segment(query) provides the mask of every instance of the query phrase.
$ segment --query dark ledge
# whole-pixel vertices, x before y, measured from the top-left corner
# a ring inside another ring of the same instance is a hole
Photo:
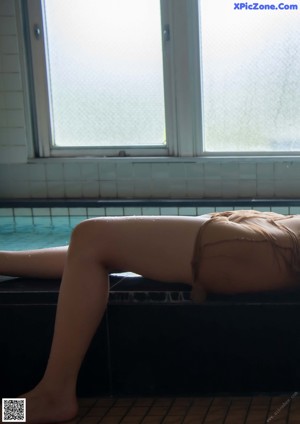
[[[214,306],[222,304],[223,306],[264,304],[273,305],[300,305],[300,283],[299,288],[275,291],[270,291],[231,295],[213,294],[208,294],[206,301],[200,305],[193,303],[190,298],[191,290],[190,286],[180,283],[164,283],[147,279],[135,274],[129,273],[122,274],[112,274],[110,277],[110,291],[109,304],[140,305],[177,304],[196,306]],[[56,303],[60,284],[60,280],[24,278],[16,278],[0,276],[0,305],[7,304],[49,304]]]
[[[282,206],[300,206],[300,199],[265,199],[261,198],[225,199],[212,198],[210,199],[125,199],[120,199],[116,200],[108,199],[0,199],[0,208],[36,207],[40,208],[47,207],[133,207],[212,207],[225,206],[230,208],[239,206],[253,208],[257,207]]]

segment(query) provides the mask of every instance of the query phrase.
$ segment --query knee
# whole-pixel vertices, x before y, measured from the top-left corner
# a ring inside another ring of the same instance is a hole
[[[79,241],[81,242],[87,238],[89,238],[93,235],[96,224],[96,219],[87,219],[83,221],[76,225],[72,231],[71,237],[71,241],[75,242]],[[98,220],[97,225],[99,228],[100,222]]]
[[[72,231],[69,249],[70,254],[82,255],[80,257],[86,256],[90,258],[100,259],[102,263],[105,260],[106,252],[109,246],[109,227],[107,221],[104,219],[88,219],[78,224]]]

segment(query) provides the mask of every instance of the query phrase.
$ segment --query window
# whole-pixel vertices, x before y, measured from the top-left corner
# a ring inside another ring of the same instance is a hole
[[[283,3],[275,9],[265,4],[256,11],[249,3],[217,0],[29,0],[24,12],[27,16],[30,38],[37,138],[39,156],[73,156],[84,155],[115,156],[195,156],[269,154],[292,154],[300,151],[300,43],[299,9]]]
[[[46,47],[48,54],[48,75],[52,117],[53,145],[59,147],[86,146],[104,146],[161,145],[165,144],[163,73],[161,39],[160,4],[159,0],[52,0],[44,2],[44,8],[46,40]]]
[[[200,0],[202,54],[204,130],[205,134],[204,147],[205,152],[257,152],[284,151],[291,152],[300,150],[300,38],[299,9],[283,4],[276,9],[246,9],[246,3],[237,3],[220,0]],[[255,3],[259,8],[263,6]]]

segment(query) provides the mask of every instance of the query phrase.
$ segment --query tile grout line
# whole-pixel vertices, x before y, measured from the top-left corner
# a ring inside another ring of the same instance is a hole
[[[228,415],[230,409],[232,405],[232,398],[230,398],[227,408],[227,409],[224,416],[223,423],[221,424],[226,424],[226,422]]]
[[[247,422],[249,414],[253,400],[253,396],[252,396],[247,408],[246,415],[245,417],[244,424],[247,424]]]

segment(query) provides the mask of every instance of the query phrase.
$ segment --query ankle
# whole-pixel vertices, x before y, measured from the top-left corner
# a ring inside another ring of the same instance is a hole
[[[77,399],[65,397],[59,393],[50,393],[39,385],[31,391],[22,395],[21,397],[26,399],[26,408],[27,422],[31,424],[56,423],[68,421],[76,416],[78,412],[78,406]]]
[[[45,371],[42,379],[39,384],[47,389],[57,391],[58,389],[63,392],[68,393],[76,393],[77,379],[77,374],[66,370],[62,367],[58,367],[55,363],[53,366],[53,362],[49,358],[48,364]]]
[[[76,387],[72,384],[64,384],[61,382],[57,382],[53,381],[43,378],[40,382],[35,389],[36,391],[42,394],[46,397],[55,401],[56,399],[59,401],[64,398],[66,401],[72,401],[76,400]]]

